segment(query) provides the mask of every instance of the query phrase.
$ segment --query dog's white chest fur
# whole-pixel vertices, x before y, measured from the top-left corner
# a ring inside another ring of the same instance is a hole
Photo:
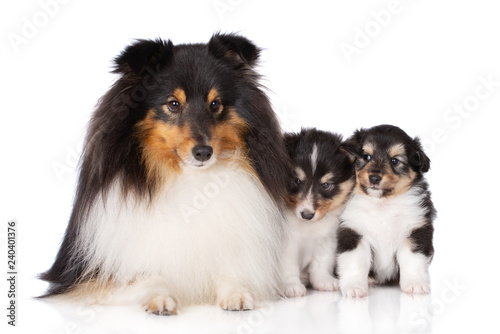
[[[339,212],[328,212],[321,220],[312,222],[299,219],[291,210],[287,209],[285,214],[287,226],[283,251],[282,272],[285,285],[284,288],[284,294],[289,297],[304,296],[306,292],[306,286],[309,282],[314,289],[331,291],[338,289],[338,282],[333,276],[333,271],[335,259],[336,241],[336,233],[339,222]]]
[[[396,253],[406,238],[408,238],[414,229],[423,226],[425,211],[420,204],[423,199],[423,195],[420,195],[416,189],[410,189],[406,193],[390,198],[380,198],[359,194],[354,194],[348,203],[341,217],[344,226],[353,229],[361,235],[364,240],[368,242],[373,252],[373,269],[379,280],[391,279],[396,267],[395,257]]]
[[[139,202],[130,196],[124,199],[117,184],[110,189],[105,202],[100,198],[84,227],[84,236],[78,248],[85,253],[91,269],[98,269],[100,278],[110,279],[117,284],[127,284],[139,277],[158,276],[163,278],[171,290],[182,303],[199,302],[214,302],[219,281],[237,282],[256,294],[256,298],[266,300],[274,293],[278,282],[279,270],[277,261],[279,253],[283,218],[277,207],[256,178],[240,169],[213,165],[209,170],[188,170],[171,182],[159,197],[152,203]]]
[[[338,224],[338,213],[329,213],[319,221],[312,222],[299,219],[291,210],[286,210],[285,217],[286,217],[288,234],[288,243],[296,250],[297,254],[296,260],[301,270],[305,269],[319,252],[325,250],[326,248],[335,250],[336,236],[336,231]]]

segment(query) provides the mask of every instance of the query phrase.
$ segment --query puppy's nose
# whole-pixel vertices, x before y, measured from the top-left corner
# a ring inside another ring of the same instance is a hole
[[[306,220],[310,220],[314,217],[315,213],[316,212],[302,211],[301,213],[301,217]]]
[[[380,175],[369,175],[369,180],[372,184],[377,185],[379,184],[382,178]]]
[[[203,145],[197,145],[193,147],[192,152],[193,155],[196,160],[203,162],[209,160],[213,154],[213,149],[211,146]]]

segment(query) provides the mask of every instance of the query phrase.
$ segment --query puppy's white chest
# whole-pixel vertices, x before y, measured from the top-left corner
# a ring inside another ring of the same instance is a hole
[[[409,237],[414,229],[423,225],[425,212],[421,206],[422,196],[415,191],[409,190],[408,192],[393,198],[376,198],[358,194],[354,195],[348,204],[341,218],[344,226],[352,229],[361,235],[363,239],[369,243],[373,253],[373,268],[377,274],[382,279],[389,279],[394,272],[395,268],[395,256],[405,239]]]
[[[342,216],[345,226],[353,229],[367,238],[384,242],[400,241],[409,236],[412,230],[423,225],[425,212],[420,205],[422,198],[416,191],[409,190],[408,192],[393,198],[376,198],[364,195],[357,194],[353,196]]]
[[[326,248],[335,248],[336,240],[335,240],[339,219],[338,213],[329,213],[319,221],[313,222],[308,222],[297,218],[293,212],[287,209],[285,215],[288,226],[288,237],[287,244],[295,249],[292,253],[296,254],[301,267],[304,268],[310,263],[316,252]],[[294,256],[290,254],[286,256]]]

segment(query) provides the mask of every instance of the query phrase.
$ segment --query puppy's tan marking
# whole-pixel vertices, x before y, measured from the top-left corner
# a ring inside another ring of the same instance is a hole
[[[333,178],[334,174],[332,173],[327,173],[327,174],[323,176],[320,180],[321,185],[322,184],[325,183],[329,181]]]
[[[328,212],[333,211],[338,209],[346,203],[353,189],[355,182],[352,178],[338,185],[340,189],[339,193],[331,199],[318,199],[318,206],[316,211],[316,215],[318,218],[318,220],[324,217]]]
[[[392,157],[400,156],[404,156],[406,152],[405,149],[404,145],[400,144],[395,144],[397,145],[393,145],[389,150],[389,155],[392,159]]]
[[[302,168],[298,167],[295,167],[295,172],[298,179],[303,182],[306,178],[306,175]]]
[[[363,145],[362,149],[366,154],[373,155],[373,154],[375,151],[375,145],[372,143],[367,143]]]

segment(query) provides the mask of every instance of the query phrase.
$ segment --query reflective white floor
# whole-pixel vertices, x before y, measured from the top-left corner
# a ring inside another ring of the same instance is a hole
[[[76,304],[41,301],[33,298],[46,290],[48,284],[35,278],[40,269],[35,262],[27,263],[27,268],[32,267],[33,271],[24,270],[19,277],[18,285],[17,324],[15,328],[6,325],[7,319],[0,325],[2,333],[71,334],[93,333],[141,334],[172,333],[257,334],[332,333],[500,333],[498,318],[500,291],[496,289],[498,276],[487,257],[478,257],[471,261],[464,257],[456,257],[456,247],[446,251],[452,243],[438,240],[438,244],[446,245],[434,260],[430,268],[432,293],[428,295],[418,295],[412,296],[402,293],[397,286],[387,287],[371,287],[367,298],[359,299],[343,298],[339,292],[321,292],[309,290],[306,297],[280,301],[252,311],[242,312],[232,312],[224,311],[215,306],[197,306],[181,308],[181,313],[175,316],[156,316],[147,314],[140,306],[88,306]],[[6,291],[5,280],[0,286]],[[454,260],[461,264],[454,265]]]
[[[184,308],[181,314],[167,317],[148,315],[138,307],[112,306],[88,306],[31,300],[25,300],[18,320],[20,329],[28,329],[34,333],[143,333],[147,329],[148,333],[306,333],[355,333],[360,332],[383,333],[396,333],[403,332],[414,333],[431,332],[433,328],[434,309],[431,295],[421,296],[410,296],[400,292],[399,287],[376,287],[371,289],[369,297],[361,299],[344,298],[337,292],[333,293],[309,291],[307,297],[285,300],[253,311],[241,312],[228,312],[212,306],[199,306]]]

